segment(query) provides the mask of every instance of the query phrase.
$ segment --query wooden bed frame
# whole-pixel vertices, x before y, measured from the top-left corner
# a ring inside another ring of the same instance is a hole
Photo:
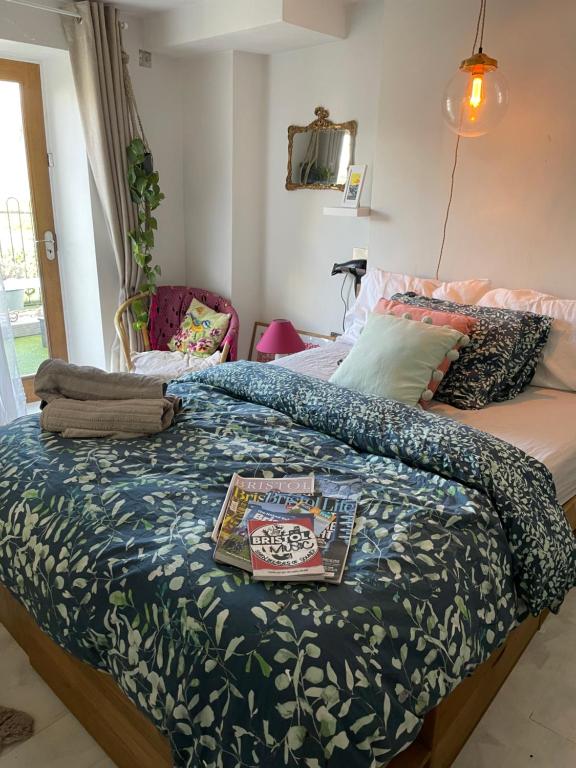
[[[168,741],[123,693],[108,674],[98,671],[76,659],[56,645],[37,625],[25,609],[0,584],[0,620],[28,655],[31,664],[58,696],[120,768],[171,768],[172,762]],[[389,768],[449,768],[535,633],[546,619],[546,611],[539,618],[530,617],[511,633],[506,642],[471,676],[465,680],[438,706],[429,712],[417,740],[391,762]],[[563,507],[572,528],[576,533],[576,496]]]

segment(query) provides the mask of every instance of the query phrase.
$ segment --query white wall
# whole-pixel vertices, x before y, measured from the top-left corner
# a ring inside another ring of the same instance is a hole
[[[233,52],[220,52],[195,58],[183,65],[184,141],[184,192],[186,247],[186,272],[188,284],[207,289],[227,297],[231,295],[232,212]]]
[[[162,270],[161,282],[167,284],[183,284],[186,277],[184,209],[184,172],[182,159],[184,154],[183,119],[184,111],[182,94],[183,86],[183,73],[179,62],[164,55],[153,54],[151,69],[139,67],[139,49],[142,45],[142,29],[138,19],[129,17],[127,30],[123,32],[125,48],[130,57],[129,66],[136,99],[146,134],[152,150],[156,169],[160,175],[160,186],[166,197],[155,213],[158,223],[154,261],[160,265]]]
[[[102,311],[95,244],[88,164],[86,156],[80,117],[69,59],[66,51],[54,51],[54,55],[47,57],[42,63],[42,75],[46,115],[46,126],[48,146],[55,164],[51,170],[52,193],[68,348],[69,361],[79,364],[106,366],[105,340],[102,331]]]
[[[140,27],[131,19],[127,38],[136,93],[167,197],[159,212],[160,228],[156,256],[163,269],[162,282],[187,282],[229,296],[240,310],[244,353],[253,320],[287,316],[298,326],[319,331],[338,330],[341,321],[340,278],[329,277],[333,262],[350,259],[355,246],[368,246],[370,264],[425,275],[433,274],[441,237],[455,138],[441,121],[440,100],[445,85],[471,47],[478,9],[478,0],[372,0],[351,6],[347,40],[265,56],[227,51],[176,61],[155,54],[152,71],[137,67]],[[522,285],[569,296],[576,295],[576,260],[573,256],[576,228],[576,152],[573,141],[576,107],[570,76],[575,64],[572,31],[576,26],[576,2],[556,0],[553,14],[547,0],[511,0],[489,4],[484,48],[499,59],[510,86],[511,104],[504,122],[488,137],[463,141],[441,278],[488,276],[498,285]],[[340,203],[340,192],[286,191],[287,126],[308,123],[319,103],[329,108],[334,121],[358,120],[356,161],[370,165],[362,202],[374,210],[370,220],[324,217],[321,207]],[[0,34],[62,47],[63,43],[53,21],[31,11],[1,8]],[[116,303],[116,278],[97,207],[93,206],[101,310],[106,347],[112,341],[111,316]]]
[[[0,6],[0,39],[33,45],[44,46],[60,49],[67,48],[60,18],[55,14],[39,11],[24,7],[2,2]],[[47,0],[42,4],[50,6],[60,7],[61,3],[57,0]]]
[[[328,106],[335,121],[356,119],[360,125],[355,157],[358,162],[372,162],[376,127],[378,84],[369,74],[378,71],[381,2],[375,0],[351,11],[349,38],[343,41],[269,56],[239,52],[216,52],[196,56],[183,63],[184,125],[184,184],[188,283],[215,291],[230,298],[241,316],[240,354],[246,357],[254,321],[287,316],[298,326],[321,332],[339,328],[341,320],[340,279],[330,280],[332,262],[350,259],[352,247],[368,244],[368,222],[323,217],[322,206],[340,204],[341,192],[286,191],[284,187],[287,162],[287,126],[292,123],[306,124],[314,119],[314,108],[320,104]],[[364,195],[369,200],[371,177],[369,173]]]
[[[266,133],[268,57],[256,54],[234,52],[233,134],[232,255],[232,281],[231,298],[241,320],[240,326],[239,349],[240,356],[247,357],[254,322],[260,319],[262,308],[262,273],[264,257],[265,193],[265,175],[267,148],[267,138]]]
[[[358,123],[355,161],[370,165],[362,199],[369,206],[372,186],[372,162],[375,149],[379,86],[382,1],[378,0],[350,8],[349,35],[345,40],[316,47],[271,55],[269,63],[268,96],[268,133],[265,240],[265,261],[263,299],[263,321],[286,316],[298,327],[323,332],[340,329],[343,309],[340,297],[341,277],[329,277],[333,263],[352,259],[352,247],[369,245],[369,220],[329,217],[322,214],[322,206],[338,206],[343,195],[340,191],[284,190],[287,164],[287,129],[290,124],[305,125],[313,120],[315,106],[327,106],[332,120],[339,122],[355,119]]]
[[[186,280],[183,174],[183,112],[181,78],[183,74],[179,63],[165,56],[154,55],[151,69],[139,67],[139,51],[142,33],[139,19],[129,18],[128,29],[124,31],[124,46],[130,58],[129,67],[138,108],[160,177],[160,186],[166,197],[155,213],[158,223],[153,259],[161,267],[162,273],[159,279],[160,284],[184,284]],[[112,345],[117,341],[113,321],[119,300],[119,282],[115,260],[104,215],[95,186],[91,179],[92,213],[102,320],[102,334],[105,351],[105,368],[110,363]]]
[[[195,57],[185,65],[184,90],[185,199],[188,284],[210,290],[230,299],[240,316],[240,355],[247,355],[253,324],[260,317],[265,195],[267,76],[267,56],[227,50]]]
[[[488,4],[484,51],[498,59],[510,87],[510,107],[501,125],[485,137],[463,140],[441,277],[445,279],[479,276],[491,278],[497,285],[535,288],[569,297],[576,297],[576,215],[576,147],[574,140],[576,101],[572,78],[575,62],[576,3],[572,0],[510,0]],[[478,0],[385,0],[381,43],[383,50],[377,148],[374,159],[375,181],[371,205],[378,210],[370,225],[370,264],[390,269],[432,276],[440,244],[455,138],[442,122],[439,104],[444,87],[472,46],[478,6]]]

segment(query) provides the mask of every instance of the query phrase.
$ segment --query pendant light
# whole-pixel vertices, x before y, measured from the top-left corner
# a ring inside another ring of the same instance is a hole
[[[484,135],[500,122],[506,111],[508,104],[508,90],[505,78],[498,69],[498,61],[485,53],[482,48],[486,10],[486,0],[482,0],[472,55],[461,62],[458,72],[448,85],[443,95],[442,110],[444,119],[453,132],[464,137],[476,137]],[[479,46],[476,53],[476,45],[479,39]]]

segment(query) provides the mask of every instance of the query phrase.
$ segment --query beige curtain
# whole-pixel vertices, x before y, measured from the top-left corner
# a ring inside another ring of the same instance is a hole
[[[74,3],[74,9],[81,15],[81,20],[67,18],[64,22],[91,170],[102,205],[112,244],[119,276],[119,304],[137,291],[140,279],[140,271],[132,257],[128,232],[135,228],[137,216],[135,207],[131,200],[127,180],[127,162],[126,149],[132,139],[139,135],[127,93],[127,59],[123,49],[119,13],[116,8],[91,0]],[[125,365],[117,339],[112,351],[111,368],[116,371]],[[130,327],[132,349],[138,348],[138,340]]]

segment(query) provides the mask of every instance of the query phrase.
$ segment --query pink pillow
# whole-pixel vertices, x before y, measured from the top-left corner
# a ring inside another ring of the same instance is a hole
[[[451,350],[433,373],[427,389],[419,402],[423,408],[427,408],[435,393],[453,361],[457,360],[459,356],[459,348],[466,346],[469,342],[469,337],[478,322],[473,317],[452,313],[427,309],[405,304],[400,301],[381,298],[373,310],[378,314],[387,314],[411,320],[424,322],[439,326],[448,326],[464,335],[463,339]]]

